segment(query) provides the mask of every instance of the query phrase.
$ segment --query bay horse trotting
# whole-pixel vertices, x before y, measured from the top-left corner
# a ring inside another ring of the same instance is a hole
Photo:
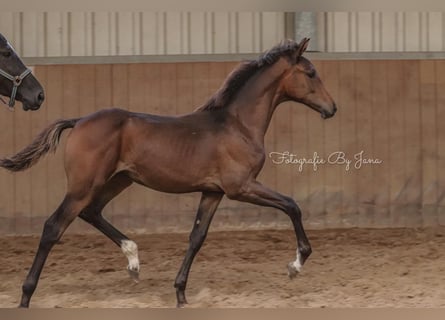
[[[23,110],[35,110],[39,109],[44,100],[44,92],[42,86],[32,74],[30,69],[25,66],[13,48],[2,34],[0,34],[0,95],[9,97],[9,102],[5,102],[0,96],[0,100],[6,104],[11,108],[13,108],[16,100],[22,102]]]
[[[312,63],[301,56],[307,47],[309,39],[303,39],[299,44],[290,40],[281,43],[254,60],[241,63],[227,78],[220,89],[203,105],[190,114],[178,116],[163,116],[129,112],[121,109],[105,109],[81,118],[58,121],[46,128],[31,144],[14,156],[0,160],[0,166],[13,171],[23,170],[33,165],[45,154],[56,149],[62,130],[73,128],[66,141],[65,156],[65,167],[67,178],[67,192],[59,207],[45,223],[38,250],[31,268],[24,282],[20,307],[28,307],[49,252],[75,218],[79,217],[94,226],[120,247],[129,260],[128,270],[133,278],[137,280],[139,272],[139,263],[137,245],[103,218],[101,212],[106,204],[134,182],[159,191],[173,193],[201,192],[202,194],[187,252],[174,284],[179,308],[187,303],[185,293],[188,275],[194,258],[205,240],[210,223],[219,204],[224,195],[231,199],[279,209],[289,216],[293,224],[297,240],[296,260],[288,264],[288,273],[291,278],[295,277],[310,254],[311,248],[303,228],[300,210],[294,200],[269,189],[256,180],[265,160],[264,137],[276,107],[284,101],[300,102],[319,112],[323,118],[332,117],[336,111],[336,105],[324,87]],[[181,166],[177,165],[177,158],[183,159]]]

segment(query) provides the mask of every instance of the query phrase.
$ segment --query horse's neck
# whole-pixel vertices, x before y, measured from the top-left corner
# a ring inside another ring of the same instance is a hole
[[[272,67],[265,70],[261,71],[250,79],[237,94],[237,96],[228,108],[229,112],[236,117],[239,122],[255,141],[262,144],[273,114],[277,105],[283,101],[279,91],[280,79],[284,71],[284,66]]]

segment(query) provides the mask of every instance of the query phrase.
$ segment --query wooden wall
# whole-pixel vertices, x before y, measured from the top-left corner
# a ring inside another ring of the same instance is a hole
[[[110,11],[96,12],[59,12],[55,11],[45,12],[4,12],[0,13],[0,29],[3,35],[8,38],[22,57],[112,56],[121,55],[216,54],[263,52],[285,37],[285,12],[152,12],[148,11],[134,12],[114,12]]]
[[[334,118],[323,121],[318,114],[302,105],[294,103],[283,104],[276,113],[266,138],[267,152],[292,152],[299,158],[311,158],[315,152],[325,160],[332,152],[343,151],[350,160],[363,149],[365,156],[380,159],[383,163],[354,168],[352,163],[349,172],[340,164],[322,164],[315,172],[309,164],[300,173],[297,165],[274,164],[272,158],[268,158],[259,180],[272,188],[294,197],[300,203],[307,228],[348,227],[352,226],[373,227],[438,225],[444,223],[445,165],[445,60],[362,61],[314,61],[326,86],[338,104],[339,111]],[[177,114],[189,112],[206,100],[218,87],[236,63],[220,62],[204,63],[191,63],[36,66],[35,73],[45,87],[47,99],[43,107],[38,112],[25,112],[18,108],[12,113],[0,108],[0,156],[10,155],[29,143],[34,136],[48,124],[59,118],[77,117],[109,106],[119,106],[134,111],[164,114]],[[45,219],[57,208],[65,193],[65,178],[63,166],[63,143],[56,153],[47,157],[30,170],[14,174],[0,169],[0,234],[40,233]],[[179,195],[162,194],[137,186],[133,186],[109,204],[104,215],[122,230],[159,231],[190,230],[199,198],[197,194]],[[224,200],[214,220],[213,228],[291,227],[287,217],[275,210]],[[83,222],[76,222],[70,231],[93,230]]]
[[[21,57],[64,57],[134,55],[203,54],[225,54],[258,53],[268,49],[284,38],[292,37],[286,27],[285,12],[153,12],[149,11],[133,12],[116,12],[108,11],[98,12],[38,11],[15,12],[1,11],[0,16],[0,29],[13,45]],[[309,12],[295,12],[297,16],[303,14],[306,18],[296,20],[295,30],[298,40],[304,37],[311,37],[310,49],[326,52],[443,52],[445,48],[445,12],[362,12],[346,11],[344,12],[322,12],[312,13],[313,21],[307,19]]]

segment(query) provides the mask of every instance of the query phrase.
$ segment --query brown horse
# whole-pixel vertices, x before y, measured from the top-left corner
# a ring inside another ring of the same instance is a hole
[[[21,101],[24,110],[35,110],[39,109],[44,100],[44,93],[41,85],[31,73],[31,70],[26,67],[4,36],[0,33],[0,95],[6,96],[10,98],[8,103],[4,102],[2,98],[0,99],[11,108],[15,105],[15,100]]]
[[[26,169],[35,163],[44,154],[55,149],[63,130],[73,128],[66,142],[65,157],[65,168],[67,176],[67,192],[61,204],[45,224],[37,253],[30,271],[23,285],[23,293],[20,306],[27,308],[50,250],[73,220],[78,216],[101,231],[121,248],[129,260],[128,271],[137,280],[139,269],[137,245],[104,219],[101,212],[106,204],[134,182],[159,191],[174,193],[202,192],[202,194],[187,253],[175,281],[178,307],[186,305],[185,291],[189,272],[194,258],[204,241],[213,216],[223,196],[236,200],[279,209],[289,216],[294,226],[298,247],[295,261],[288,264],[288,273],[291,278],[295,277],[310,254],[311,248],[302,225],[301,212],[294,200],[269,189],[256,180],[265,160],[264,137],[274,111],[279,104],[289,100],[303,103],[320,113],[323,118],[330,118],[336,111],[335,103],[323,86],[313,65],[301,55],[307,47],[309,39],[304,39],[300,44],[289,40],[274,47],[255,60],[242,63],[228,77],[220,89],[202,106],[192,113],[180,116],[170,117],[136,113],[118,109],[103,110],[82,118],[58,121],[47,128],[26,148],[10,158],[0,160],[0,166],[15,171]],[[182,159],[181,166],[177,165],[177,158]]]

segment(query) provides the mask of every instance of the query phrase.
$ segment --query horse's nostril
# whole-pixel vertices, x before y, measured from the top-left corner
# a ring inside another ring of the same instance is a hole
[[[38,96],[38,101],[40,104],[43,103],[43,102],[45,98],[44,93],[42,92],[40,92]]]

